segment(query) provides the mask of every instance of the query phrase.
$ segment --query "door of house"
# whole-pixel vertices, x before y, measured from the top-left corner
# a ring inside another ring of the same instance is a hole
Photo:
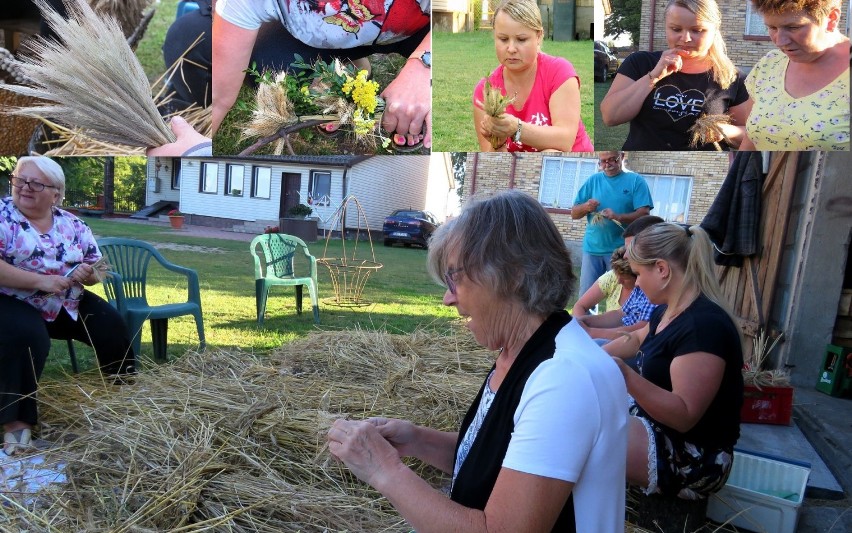
[[[282,172],[283,192],[280,201],[280,210],[279,217],[283,218],[288,216],[288,211],[293,207],[300,203],[301,174],[297,173]]]

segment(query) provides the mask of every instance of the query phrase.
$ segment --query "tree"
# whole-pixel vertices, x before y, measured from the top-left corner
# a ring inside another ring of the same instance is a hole
[[[641,9],[643,0],[610,0],[612,10],[612,14],[605,19],[604,26],[606,35],[616,36],[623,33],[630,34],[633,46],[638,44],[640,31]]]
[[[104,212],[109,215],[114,214],[115,186],[115,157],[109,156],[104,159],[103,177]]]
[[[464,189],[465,171],[465,165],[467,157],[467,152],[450,152],[453,169],[453,172],[459,189]]]

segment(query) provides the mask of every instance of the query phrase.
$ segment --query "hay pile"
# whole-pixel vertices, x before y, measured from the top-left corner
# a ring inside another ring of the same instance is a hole
[[[46,452],[48,463],[64,462],[68,483],[47,488],[26,511],[7,501],[24,502],[28,495],[2,495],[7,504],[0,506],[0,530],[57,531],[188,531],[206,528],[233,531],[410,531],[399,516],[380,496],[331,459],[325,449],[325,432],[333,420],[341,416],[397,416],[442,429],[456,428],[494,356],[473,343],[468,335],[438,335],[421,332],[403,336],[376,332],[348,331],[314,334],[263,357],[237,351],[190,353],[179,360],[140,374],[133,385],[116,388],[91,373],[41,385],[42,436],[58,444]],[[447,482],[437,473],[419,466],[420,473],[439,487]]]

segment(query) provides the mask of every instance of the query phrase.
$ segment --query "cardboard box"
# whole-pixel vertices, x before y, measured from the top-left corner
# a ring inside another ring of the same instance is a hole
[[[707,518],[717,522],[760,533],[795,533],[798,519],[798,512],[803,500],[811,467],[805,463],[798,463],[783,459],[743,451],[735,450],[733,466],[727,483],[719,492],[710,496],[707,509]]]

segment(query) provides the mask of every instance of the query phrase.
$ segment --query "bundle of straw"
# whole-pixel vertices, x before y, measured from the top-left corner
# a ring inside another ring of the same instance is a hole
[[[274,83],[260,83],[257,91],[255,108],[252,113],[251,120],[241,133],[241,140],[258,137],[267,137],[276,135],[278,131],[297,122],[298,118],[295,113],[293,103],[288,99],[285,81],[287,73],[283,71],[275,76]],[[285,142],[283,137],[278,137],[274,147],[274,154],[282,155]]]
[[[715,140],[720,137],[730,144],[730,140],[724,135],[721,125],[731,124],[731,117],[726,114],[702,114],[688,130],[691,134],[690,141],[690,147],[695,147],[712,142],[717,151],[722,151],[721,145]]]
[[[788,371],[783,369],[765,369],[768,363],[770,353],[783,337],[783,332],[771,341],[765,329],[761,328],[754,337],[751,356],[746,361],[742,371],[744,383],[760,388],[765,386],[774,387],[790,386],[790,376]]]
[[[63,43],[39,38],[33,45],[35,56],[23,59],[21,69],[24,75],[32,81],[32,87],[13,85],[0,85],[7,90],[52,102],[41,106],[12,109],[10,113],[43,119],[49,117],[69,128],[78,129],[87,136],[100,141],[140,147],[160,146],[175,141],[174,135],[160,116],[151,96],[149,84],[140,64],[127,43],[116,19],[98,16],[84,0],[65,0],[68,12],[68,19],[63,18],[50,7],[46,0],[34,0],[50,26],[62,39]]]
[[[485,101],[480,103],[485,113],[492,117],[498,117],[504,113],[508,105],[515,101],[515,96],[510,97],[504,96],[499,88],[492,86],[486,78],[483,95]],[[488,138],[493,149],[496,150],[502,146],[505,140],[492,135]]]
[[[624,231],[625,228],[622,223],[614,219],[607,219],[600,211],[596,211],[591,213],[592,217],[592,224],[599,225],[604,224],[608,220],[614,223],[620,228]]]

